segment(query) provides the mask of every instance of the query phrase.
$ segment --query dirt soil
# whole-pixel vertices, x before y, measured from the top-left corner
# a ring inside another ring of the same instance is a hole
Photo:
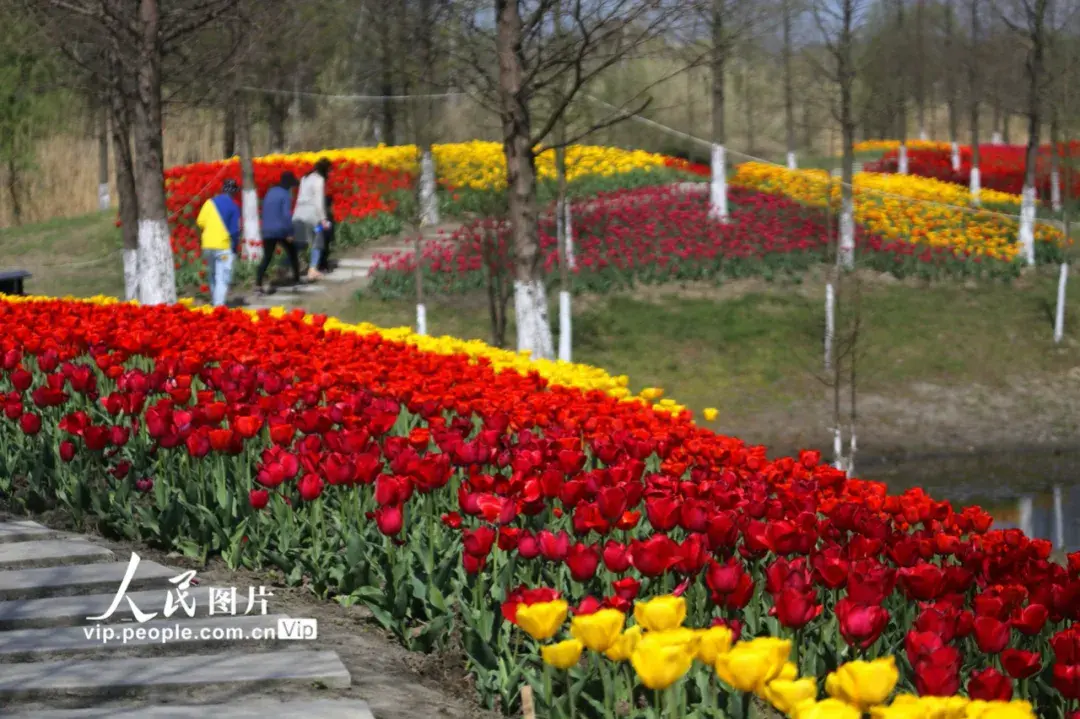
[[[369,612],[360,606],[347,608],[331,601],[321,601],[304,587],[287,587],[278,571],[255,572],[244,570],[230,570],[216,559],[203,566],[177,553],[168,554],[137,543],[107,539],[91,528],[73,526],[69,518],[57,511],[32,518],[52,528],[89,534],[97,543],[113,550],[121,562],[136,551],[142,559],[177,568],[197,570],[197,582],[203,586],[267,587],[274,593],[268,604],[268,612],[284,614],[294,618],[314,618],[318,620],[318,638],[305,648],[336,651],[351,675],[352,685],[346,690],[323,689],[318,698],[358,699],[366,701],[377,719],[496,719],[500,716],[477,706],[462,657],[443,654],[426,655],[408,651],[371,621]],[[258,688],[258,695],[286,699],[312,698],[312,689],[304,687],[263,687]],[[176,701],[199,704],[227,701],[235,696],[223,696],[219,690],[189,691],[175,697]],[[229,651],[228,642],[213,645],[213,651]],[[0,511],[0,521],[19,517]]]

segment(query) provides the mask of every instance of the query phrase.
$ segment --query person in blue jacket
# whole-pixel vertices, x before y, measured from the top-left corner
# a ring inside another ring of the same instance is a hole
[[[207,274],[212,303],[215,307],[225,305],[234,259],[239,251],[241,216],[239,207],[234,199],[239,192],[239,185],[231,178],[225,180],[220,193],[204,203],[197,218],[196,223],[201,232],[201,243],[203,258],[207,265]]]
[[[273,289],[264,285],[264,276],[272,261],[277,247],[281,246],[287,255],[291,266],[294,284],[301,284],[300,275],[299,258],[293,239],[292,200],[291,191],[299,184],[294,174],[290,171],[284,171],[278,183],[268,191],[263,199],[261,222],[263,249],[263,257],[257,269],[256,280],[257,290],[263,294],[273,294]]]

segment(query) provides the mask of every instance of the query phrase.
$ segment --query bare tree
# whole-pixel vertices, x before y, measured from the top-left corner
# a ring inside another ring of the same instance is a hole
[[[971,167],[969,186],[972,202],[976,206],[980,204],[980,184],[979,117],[981,88],[980,83],[979,49],[980,45],[980,25],[979,0],[970,0],[970,42],[966,58],[968,82],[968,93],[970,128]]]
[[[1026,111],[1028,123],[1028,137],[1025,158],[1025,170],[1022,194],[1019,239],[1025,261],[1030,265],[1035,263],[1034,233],[1036,202],[1036,176],[1042,112],[1041,104],[1045,80],[1044,60],[1047,40],[1046,21],[1051,0],[1019,0],[1020,19],[1013,18],[1004,10],[1000,11],[1002,20],[1011,31],[1020,37],[1027,49],[1025,68],[1027,87]]]
[[[792,64],[792,25],[794,12],[793,5],[793,0],[782,0],[782,35],[783,47],[782,54],[784,97],[786,147],[788,168],[794,170],[797,166],[797,155],[794,94],[793,86],[794,82]]]
[[[960,161],[958,141],[958,131],[959,121],[956,80],[952,72],[946,71],[945,76],[946,104],[947,102],[949,139],[951,146],[951,165],[954,172],[959,171],[960,167]],[[957,53],[954,25],[955,21],[954,14],[953,0],[944,0],[943,9],[945,64],[950,65],[956,61]]]

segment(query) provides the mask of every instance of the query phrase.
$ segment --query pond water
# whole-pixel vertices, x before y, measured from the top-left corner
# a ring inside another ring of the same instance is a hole
[[[914,486],[921,486],[933,498],[952,501],[955,506],[978,504],[995,517],[994,528],[1018,527],[1030,536],[1051,540],[1057,548],[1068,552],[1080,550],[1080,448],[1055,451],[1015,451],[979,454],[927,456],[899,461],[865,459],[857,468],[857,477],[885,482],[895,493]]]

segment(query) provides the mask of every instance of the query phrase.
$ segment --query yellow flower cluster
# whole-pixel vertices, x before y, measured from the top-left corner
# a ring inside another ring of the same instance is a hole
[[[933,179],[906,175],[870,173],[857,173],[853,180],[854,209],[856,222],[886,240],[902,241],[935,247],[945,247],[1012,262],[1019,253],[1017,220],[1000,214],[969,209],[971,195],[965,188]],[[824,170],[794,170],[762,163],[749,162],[740,164],[731,184],[756,190],[784,195],[805,204],[822,207],[826,206],[826,191],[831,187],[833,206],[838,206],[842,186]],[[1020,196],[985,189],[980,195],[984,202],[998,204],[1019,204]],[[1059,242],[1063,239],[1059,230],[1041,224],[1036,227],[1036,242]]]
[[[903,693],[886,705],[900,678],[894,657],[845,663],[825,677],[826,698],[818,700],[816,679],[799,677],[797,665],[790,661],[792,642],[767,636],[734,644],[728,628],[690,629],[683,626],[688,612],[685,598],[667,595],[634,603],[634,625],[624,629],[626,615],[609,607],[588,615],[575,616],[571,622],[570,639],[540,646],[543,663],[564,671],[577,665],[586,649],[616,662],[629,662],[642,685],[652,690],[665,690],[681,679],[697,661],[713,668],[722,683],[739,692],[755,694],[792,719],[861,719],[867,712],[875,719],[1036,719],[1031,704],[1023,701],[1001,702],[974,701],[961,697],[917,697]],[[515,623],[537,641],[552,640],[566,622],[569,606],[562,599],[518,607]]]
[[[870,140],[857,143],[853,147],[855,153],[882,152],[899,149],[900,141],[896,140]],[[909,149],[918,150],[939,150],[952,148],[950,143],[946,142],[923,140],[906,140],[905,143]]]
[[[327,318],[324,329],[363,334],[377,334],[391,341],[406,343],[425,351],[443,355],[464,354],[474,359],[485,358],[496,371],[512,370],[524,374],[536,371],[553,385],[577,388],[586,391],[598,390],[622,400],[650,403],[655,411],[676,414],[686,411],[686,407],[662,396],[664,390],[657,388],[646,388],[637,397],[628,389],[629,379],[626,375],[612,376],[601,368],[584,364],[542,359],[532,361],[527,352],[516,352],[493,347],[479,340],[464,340],[448,336],[436,337],[416,334],[408,327],[384,329],[369,323],[348,324],[334,318]],[[89,298],[66,297],[58,298],[39,296],[0,296],[6,301],[52,301],[56,299],[67,301],[82,301],[102,305],[116,304],[122,302],[115,297],[100,295]],[[210,312],[213,308],[207,306],[196,306],[192,298],[182,298],[180,303],[195,311]],[[278,319],[288,312],[283,306],[270,309],[270,315]],[[254,321],[258,321],[258,312],[243,309]],[[310,324],[314,316],[306,315],[304,320]]]
[[[497,142],[471,141],[463,143],[433,145],[432,151],[439,179],[450,186],[477,190],[500,189],[506,186],[506,167],[502,144]],[[566,151],[567,177],[569,181],[586,176],[612,176],[636,170],[664,167],[665,156],[638,150],[628,150],[612,147],[572,145]],[[313,162],[323,156],[336,163],[372,164],[391,169],[418,172],[417,149],[415,145],[391,146],[380,145],[376,147],[332,149],[314,153],[308,152],[289,155],[271,155],[261,159],[268,161],[290,160],[304,162]],[[536,170],[541,179],[555,178],[555,152],[548,149],[536,158]]]

